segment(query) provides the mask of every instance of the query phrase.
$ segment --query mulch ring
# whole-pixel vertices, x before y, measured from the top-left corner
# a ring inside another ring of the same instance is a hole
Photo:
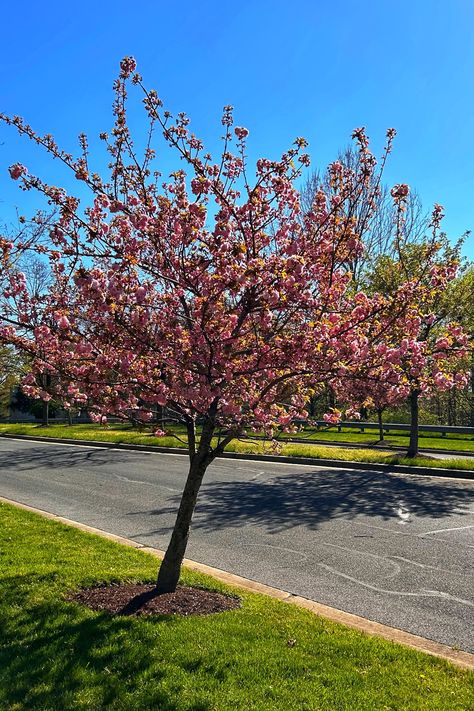
[[[67,597],[68,601],[82,604],[96,611],[105,611],[115,615],[169,615],[174,614],[183,616],[198,615],[204,615],[232,610],[240,607],[241,602],[240,598],[201,588],[178,586],[175,592],[156,595],[154,585],[139,583],[111,584],[85,588],[71,594]]]

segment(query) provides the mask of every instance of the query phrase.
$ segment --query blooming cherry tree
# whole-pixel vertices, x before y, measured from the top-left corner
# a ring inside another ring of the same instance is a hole
[[[186,425],[189,470],[169,545],[159,571],[157,593],[176,589],[199,489],[207,467],[232,439],[250,429],[272,434],[275,427],[288,428],[294,418],[303,418],[308,388],[318,389],[330,378],[349,368],[371,340],[370,323],[386,314],[385,324],[391,323],[386,298],[352,293],[349,265],[361,249],[361,237],[344,205],[365,195],[376,165],[362,128],[354,133],[361,159],[355,173],[337,163],[330,166],[331,194],[318,190],[310,210],[303,214],[295,182],[309,160],[301,137],[278,161],[261,158],[251,180],[246,155],[247,128],[233,126],[233,107],[225,106],[222,121],[224,132],[221,159],[215,162],[191,130],[185,113],[173,118],[156,93],[145,88],[132,58],[124,58],[115,86],[114,125],[111,135],[101,134],[110,156],[110,177],[104,179],[90,168],[86,136],[80,136],[81,154],[77,159],[61,150],[50,135],[40,136],[19,117],[0,117],[65,164],[92,195],[88,202],[33,175],[19,162],[9,169],[24,190],[39,190],[56,210],[57,218],[47,240],[19,238],[1,240],[4,308],[0,340],[30,354],[33,370],[23,383],[27,393],[46,399],[56,394],[69,407],[87,408],[94,419],[103,422],[109,414],[150,422],[155,406],[167,407]],[[49,262],[54,279],[48,296],[39,300],[28,292],[24,275],[15,266],[24,252],[36,252]],[[127,123],[127,88],[130,82],[141,90],[150,128],[143,156],[138,156]],[[164,180],[154,168],[155,151],[152,140],[158,130],[185,165]],[[38,386],[38,374],[49,374],[47,389]],[[390,130],[386,152],[390,151],[393,134]]]

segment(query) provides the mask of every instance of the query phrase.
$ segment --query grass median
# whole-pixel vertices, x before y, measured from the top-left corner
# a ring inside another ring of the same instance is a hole
[[[474,470],[474,463],[472,459],[453,458],[436,460],[421,456],[410,459],[386,450],[360,449],[349,449],[341,447],[296,443],[281,443],[277,453],[269,442],[255,441],[235,441],[227,446],[226,451],[249,454],[279,454],[287,456],[320,459],[330,459],[349,462],[400,464],[427,468],[440,467],[445,469],[470,471]],[[70,426],[55,424],[45,427],[34,424],[0,424],[0,434],[23,435],[70,439],[164,447],[186,447],[186,437],[184,433],[179,433],[180,440],[173,436],[157,437],[146,431],[140,431],[128,425],[115,424],[106,428],[99,425],[87,424]]]
[[[121,617],[93,611],[65,601],[68,591],[100,582],[149,581],[155,579],[157,562],[151,556],[5,504],[0,504],[0,547],[2,563],[0,573],[0,707],[13,711],[94,710],[227,711],[231,709],[246,711],[331,710],[366,711],[372,709],[468,711],[474,692],[474,675],[435,658],[335,625],[308,612],[263,596],[239,592],[244,602],[239,610],[200,617],[151,616],[144,618]],[[208,577],[185,570],[183,583],[229,592],[229,588]]]
[[[334,427],[329,429],[315,429],[307,428],[300,433],[288,437],[304,438],[310,441],[326,442],[336,444],[355,444],[373,446],[380,441],[377,430],[367,428],[364,433],[353,429],[342,428],[340,432]],[[441,434],[419,431],[419,442],[420,448],[451,451],[460,451],[474,454],[474,439],[473,435],[454,434],[450,433],[443,437]],[[409,438],[409,428],[405,431],[392,431],[384,435],[384,445],[408,448]]]

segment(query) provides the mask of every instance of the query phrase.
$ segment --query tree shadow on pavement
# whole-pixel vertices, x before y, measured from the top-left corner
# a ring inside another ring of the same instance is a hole
[[[59,445],[57,449],[52,445],[46,446],[39,445],[25,449],[20,449],[9,451],[2,451],[0,459],[0,470],[25,471],[37,469],[65,469],[83,466],[98,466],[116,462],[117,450],[84,447],[76,448]],[[121,451],[121,459],[123,454]]]
[[[363,516],[388,520],[399,520],[397,510],[401,507],[412,516],[436,519],[454,515],[470,514],[469,507],[474,504],[474,486],[464,486],[460,482],[438,481],[420,476],[401,477],[396,475],[367,471],[319,470],[313,472],[278,475],[274,475],[266,480],[206,482],[199,496],[193,527],[211,531],[226,528],[257,524],[264,527],[268,532],[275,532],[299,526],[314,530],[326,521],[337,518],[351,520],[358,516]],[[152,516],[172,513],[172,508],[133,513],[147,513]],[[168,528],[153,533],[168,532]],[[176,496],[176,507],[179,500]]]

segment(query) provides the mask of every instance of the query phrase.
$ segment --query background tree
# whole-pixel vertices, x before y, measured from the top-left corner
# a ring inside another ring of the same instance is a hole
[[[464,360],[469,352],[468,339],[458,321],[449,321],[451,316],[447,294],[459,267],[461,240],[453,247],[440,231],[442,208],[436,204],[431,219],[431,234],[418,242],[399,243],[395,256],[387,254],[380,255],[366,275],[373,291],[380,291],[392,299],[393,309],[397,308],[398,290],[401,285],[416,281],[419,286],[416,292],[417,303],[413,303],[412,327],[407,329],[407,323],[400,329],[394,328],[383,333],[382,353],[392,361],[390,377],[384,372],[385,366],[377,366],[377,352],[372,351],[367,363],[361,362],[359,390],[366,391],[369,399],[374,391],[385,405],[395,404],[407,397],[410,409],[410,440],[407,455],[413,457],[418,454],[419,440],[419,397],[431,397],[436,393],[464,387],[467,380]],[[397,218],[397,231],[404,218],[403,206],[407,196],[406,190],[392,190],[396,203],[402,207]],[[375,369],[370,363],[370,357],[375,362]]]
[[[376,291],[371,282],[375,266],[381,258],[387,258],[394,261],[399,260],[400,250],[424,241],[429,226],[430,216],[423,208],[421,201],[416,192],[409,191],[403,201],[403,220],[400,215],[400,203],[395,203],[389,187],[382,181],[383,171],[389,153],[382,155],[381,170],[371,172],[366,181],[360,183],[356,192],[350,196],[343,206],[345,219],[353,221],[355,233],[361,236],[364,248],[352,257],[352,261],[347,265],[352,274],[352,288]],[[336,186],[330,172],[314,171],[302,187],[302,203],[305,210],[309,210],[316,193],[322,188],[327,195],[332,195]],[[351,145],[340,152],[336,163],[344,174],[355,175],[366,169],[361,164],[359,152]],[[396,136],[393,129],[392,137]]]
[[[11,266],[20,274],[29,298],[36,308],[36,323],[40,322],[39,314],[43,300],[47,297],[52,278],[48,260],[44,258],[43,253],[46,249],[45,245],[49,240],[49,231],[54,222],[54,212],[50,210],[46,212],[40,211],[30,221],[19,215],[17,225],[4,225],[2,231],[4,240],[14,239],[19,247]],[[33,403],[19,391],[15,396],[16,403],[22,411],[31,412],[42,419],[43,425],[48,425],[49,420],[50,402],[44,400],[38,403]],[[0,293],[0,309],[4,320],[8,318],[8,313],[16,312],[17,321],[21,323],[21,312],[15,308],[13,294],[7,289]],[[12,382],[18,385],[20,378],[20,374],[28,373],[29,359],[22,353],[13,351],[13,359],[17,361],[16,376]],[[38,374],[37,378],[40,384],[46,384],[48,374]],[[25,333],[29,329],[24,328]]]
[[[22,362],[15,350],[11,346],[5,345],[0,347],[0,417],[7,417],[9,414],[13,389],[17,386],[24,371]]]
[[[474,344],[474,265],[469,264],[464,266],[457,278],[450,283],[444,297],[445,308],[448,318],[459,323],[470,339],[470,343]],[[464,407],[466,422],[469,426],[474,427],[474,349],[471,350],[466,359],[465,367],[469,372],[469,383],[465,390],[458,391],[463,398],[461,402]],[[452,425],[456,423],[456,414],[451,411],[448,404],[448,417],[454,414]]]

